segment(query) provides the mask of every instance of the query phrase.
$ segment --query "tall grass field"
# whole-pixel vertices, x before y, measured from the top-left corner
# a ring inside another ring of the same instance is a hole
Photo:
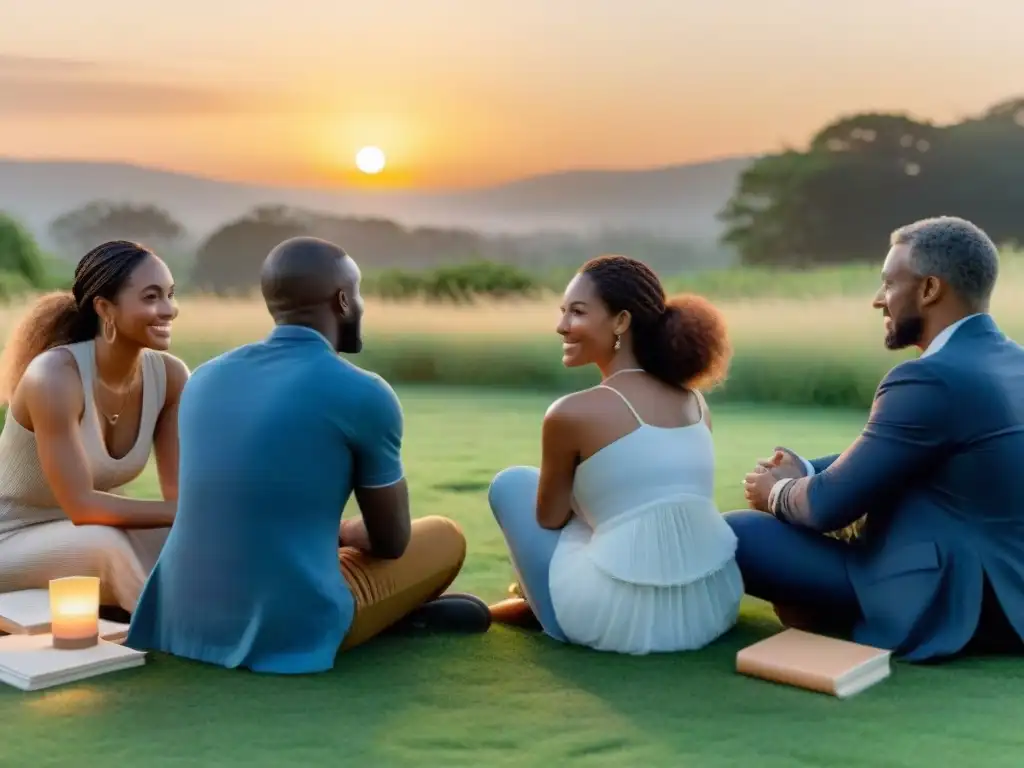
[[[894,364],[917,353],[911,350],[895,353],[884,349],[882,319],[870,302],[879,284],[879,269],[872,267],[844,267],[803,272],[733,269],[665,279],[670,292],[695,291],[714,299],[726,316],[735,350],[729,379],[710,396],[713,401],[736,401],[863,408],[869,406],[879,381]],[[559,295],[552,292],[535,299],[480,299],[470,304],[416,301],[389,301],[368,297],[364,322],[365,350],[352,361],[376,371],[395,384],[434,384],[560,392],[594,383],[593,370],[565,370],[560,363],[560,343],[554,329],[558,321]],[[179,299],[180,315],[175,324],[173,350],[194,366],[232,346],[259,339],[271,329],[272,322],[259,298],[229,299],[187,295]],[[1024,337],[1024,254],[1007,251],[992,308],[996,320],[1013,340]],[[0,333],[4,336],[25,307],[26,298],[0,308]]]

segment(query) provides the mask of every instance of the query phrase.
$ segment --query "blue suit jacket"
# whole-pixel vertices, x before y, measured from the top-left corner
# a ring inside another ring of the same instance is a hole
[[[910,661],[956,654],[970,641],[978,624],[986,574],[1013,628],[1024,638],[1024,445],[1024,348],[1003,335],[989,315],[978,315],[964,322],[937,353],[899,364],[880,382],[867,425],[859,437],[844,453],[811,461],[816,473],[809,481],[806,500],[789,517],[789,521],[820,531],[839,530],[868,513],[863,546],[856,548],[847,568],[863,612],[853,634],[858,641],[890,649]]]

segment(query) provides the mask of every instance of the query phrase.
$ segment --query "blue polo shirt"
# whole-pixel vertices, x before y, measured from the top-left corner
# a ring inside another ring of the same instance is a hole
[[[237,348],[198,367],[185,386],[179,405],[180,474],[177,517],[158,561],[144,588],[125,644],[224,666],[280,673],[308,673],[330,669],[354,616],[354,599],[340,573],[337,546],[341,513],[354,488],[388,486],[403,478],[401,450],[403,419],[397,396],[384,380],[341,359],[321,334],[301,326],[279,326],[263,341]]]

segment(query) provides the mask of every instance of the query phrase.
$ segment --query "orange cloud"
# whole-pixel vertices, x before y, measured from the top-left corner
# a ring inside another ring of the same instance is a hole
[[[231,91],[203,85],[177,82],[163,82],[155,78],[130,79],[113,68],[87,61],[52,58],[0,56],[0,114],[21,117],[70,115],[107,117],[118,116],[210,115],[263,112],[280,108],[280,101],[272,94]]]

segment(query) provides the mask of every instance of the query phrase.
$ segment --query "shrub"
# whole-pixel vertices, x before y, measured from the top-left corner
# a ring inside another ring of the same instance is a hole
[[[44,287],[47,275],[43,256],[32,234],[12,217],[0,212],[0,272],[20,275],[26,280],[29,286]]]
[[[471,303],[479,297],[499,298],[527,298],[536,296],[546,288],[541,280],[513,265],[480,260],[461,264],[441,266],[431,270],[418,272],[395,269],[386,270],[366,279],[364,283],[364,290],[367,294],[388,300],[403,301],[418,299],[434,302],[447,302],[459,304]]]
[[[368,295],[374,296],[391,301],[407,301],[419,297],[422,292],[423,279],[421,274],[395,269],[381,271],[378,275],[365,277],[363,283],[363,291]]]
[[[6,271],[0,271],[0,303],[7,303],[34,292],[37,287],[33,285],[26,276],[18,272]]]

